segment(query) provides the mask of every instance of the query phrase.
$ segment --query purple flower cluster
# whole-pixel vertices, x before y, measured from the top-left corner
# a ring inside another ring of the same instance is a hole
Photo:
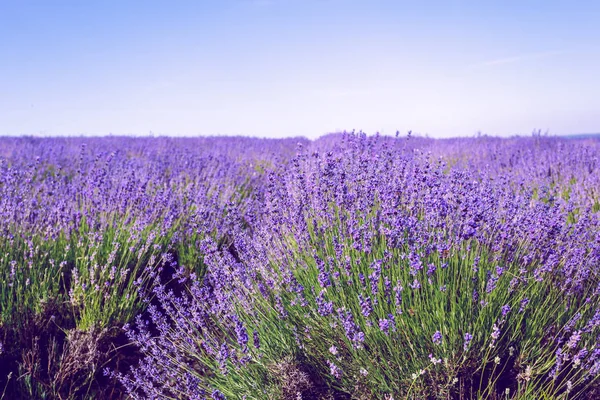
[[[434,344],[438,345],[442,343],[442,335],[440,331],[436,331],[432,337],[432,340]]]

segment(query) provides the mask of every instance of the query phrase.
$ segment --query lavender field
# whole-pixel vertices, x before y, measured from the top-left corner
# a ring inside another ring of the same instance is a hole
[[[184,138],[0,138],[0,400],[29,399],[597,399],[600,393],[600,139],[568,139],[543,136],[503,139],[487,137],[439,140],[406,136],[370,136],[354,132],[324,136],[318,139]]]

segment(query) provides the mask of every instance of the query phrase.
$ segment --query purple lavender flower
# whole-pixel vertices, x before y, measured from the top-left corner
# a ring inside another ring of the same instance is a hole
[[[359,294],[359,304],[361,308],[361,312],[363,316],[368,317],[369,317],[373,310],[371,299],[369,296],[367,296],[363,298],[363,296]]]
[[[317,310],[319,314],[320,315],[324,317],[329,315],[333,313],[334,308],[333,306],[333,302],[326,302],[324,298],[325,294],[325,290],[322,290],[316,298]]]
[[[577,323],[581,318],[582,314],[579,312],[574,315],[573,316],[564,327],[564,331],[567,332],[571,332],[574,328]]]
[[[220,350],[218,355],[219,363],[219,367],[222,373],[225,375],[227,374],[227,360],[229,359],[230,355],[229,350],[227,345],[224,341],[221,345]]]
[[[361,273],[359,273],[359,278],[360,282],[363,287],[366,286],[366,280],[363,274]]]
[[[390,325],[392,332],[396,332],[396,322],[395,317],[392,313],[388,314],[388,320],[390,321]]]
[[[381,331],[387,335],[389,334],[390,326],[391,325],[390,320],[386,319],[379,319],[379,327]]]
[[[240,346],[243,353],[248,353],[248,348],[247,346],[249,339],[246,329],[243,324],[239,319],[237,315],[232,315],[232,319],[235,325],[235,330],[237,338],[237,341]]]
[[[554,366],[549,373],[549,377],[555,380],[558,376],[564,363],[568,357],[568,355],[563,352],[561,348],[560,348],[556,351],[555,364]]]
[[[416,290],[421,288],[421,286],[420,282],[416,279],[414,279],[413,283],[410,283],[409,285],[412,289]]]
[[[581,339],[581,330],[574,332],[569,339],[569,341],[567,342],[567,346],[570,350],[571,349],[575,348]]]
[[[283,304],[283,302],[280,295],[276,295],[278,296],[275,296],[275,308],[278,312],[280,317],[283,319],[287,318],[288,314],[288,313]]]
[[[257,350],[260,349],[260,339],[258,331],[254,330],[253,333],[253,342],[254,346]]]
[[[350,341],[354,343],[354,347],[358,348],[362,346],[362,342],[364,342],[364,333],[360,331],[359,327],[355,323],[351,312],[343,309],[338,309],[337,312],[340,319],[345,332],[346,336]]]
[[[320,258],[316,257],[316,261],[318,270],[319,271],[318,278],[319,283],[322,288],[326,288],[332,285],[329,272],[327,269],[325,264]]]
[[[583,332],[590,332],[597,327],[600,326],[600,310],[596,310],[595,314],[594,315],[586,324],[583,330]]]
[[[400,281],[398,281],[396,286],[394,287],[395,299],[395,303],[396,307],[400,307],[402,302],[402,296],[403,286],[402,286]]]
[[[497,284],[498,278],[498,277],[494,275],[489,278],[489,279],[486,286],[486,293],[490,293],[495,290]]]
[[[331,375],[337,379],[340,379],[342,375],[342,370],[334,363],[328,360],[327,362],[330,368],[330,371]]]
[[[520,305],[519,313],[522,313],[525,309],[529,303],[531,301],[527,298],[525,298],[521,300]]]
[[[464,346],[463,344],[464,351],[467,351],[470,346],[471,340],[472,342],[473,336],[469,333],[468,332],[464,334]]]
[[[442,335],[440,331],[436,331],[433,335],[432,337],[433,343],[437,345],[441,344],[442,340]]]
[[[480,257],[478,256],[476,257],[475,257],[472,268],[473,272],[477,273],[479,269],[478,266],[480,261]]]
[[[578,367],[581,363],[583,359],[587,356],[589,352],[588,351],[586,348],[582,348],[573,358],[573,362],[574,366]]]
[[[409,272],[411,276],[416,277],[416,276],[418,272],[419,271],[423,269],[423,265],[421,260],[418,254],[412,253],[409,256],[410,261],[409,265],[410,269]]]
[[[429,265],[428,263],[428,267],[427,274],[428,276],[432,276],[435,272],[437,268],[434,263],[430,263]]]
[[[491,335],[492,339],[492,343],[496,343],[495,342],[500,336],[500,330],[497,324],[494,324],[492,328],[492,333]]]
[[[387,305],[391,304],[391,297],[392,287],[392,283],[387,276],[384,279],[384,297],[386,300]]]
[[[376,296],[378,292],[378,287],[382,272],[382,265],[383,261],[382,260],[378,260],[374,262],[373,262],[370,267],[373,271],[369,276],[369,277],[371,284],[371,295]]]

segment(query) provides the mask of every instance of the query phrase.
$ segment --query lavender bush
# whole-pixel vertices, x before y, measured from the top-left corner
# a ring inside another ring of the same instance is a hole
[[[343,133],[315,140],[258,140],[239,138],[178,139],[3,139],[0,186],[3,240],[0,258],[0,336],[6,388],[15,396],[57,398],[120,397],[164,399],[283,398],[451,398],[474,399],[595,398],[599,391],[600,339],[600,141],[541,137],[501,139],[483,137],[468,139],[436,140],[414,137],[368,137],[361,133]]]

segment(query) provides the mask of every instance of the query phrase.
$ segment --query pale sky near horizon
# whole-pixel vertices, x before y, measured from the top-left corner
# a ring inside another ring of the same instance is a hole
[[[496,135],[528,134],[536,128],[555,134],[600,132],[600,2],[554,1],[249,0],[193,1],[118,1],[0,0],[0,135],[79,135],[136,134],[198,135],[235,134],[272,137],[303,136],[313,138],[329,132],[354,129],[389,134],[411,130],[434,137],[469,136],[479,132]]]

